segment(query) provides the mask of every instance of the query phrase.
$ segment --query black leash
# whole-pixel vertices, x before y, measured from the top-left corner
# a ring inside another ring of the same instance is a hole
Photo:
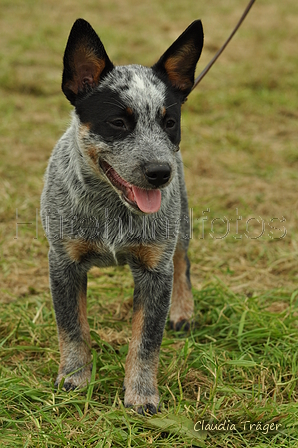
[[[253,5],[255,1],[256,0],[250,0],[250,1],[241,17],[236,26],[229,37],[223,45],[218,51],[212,59],[198,76],[195,80],[192,90],[200,83],[203,78],[208,72],[212,66],[224,50],[230,41],[241,25]]]

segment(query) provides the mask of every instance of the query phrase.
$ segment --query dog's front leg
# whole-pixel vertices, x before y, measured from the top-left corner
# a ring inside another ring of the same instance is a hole
[[[173,265],[171,261],[166,268],[151,271],[141,266],[132,268],[135,284],[132,325],[132,335],[125,367],[125,379],[124,383],[125,391],[125,407],[133,406],[140,413],[148,412],[152,414],[157,413],[159,402],[159,397],[157,383],[157,374],[160,346],[162,341],[163,333],[169,308],[172,289],[173,273]]]
[[[79,263],[72,262],[62,255],[56,253],[52,248],[49,253],[50,280],[52,297],[54,306],[58,330],[60,353],[60,363],[59,370],[55,385],[58,386],[62,379],[65,378],[63,387],[67,390],[85,386],[91,377],[90,364],[91,359],[90,348],[91,342],[86,310],[86,300],[87,274]]]

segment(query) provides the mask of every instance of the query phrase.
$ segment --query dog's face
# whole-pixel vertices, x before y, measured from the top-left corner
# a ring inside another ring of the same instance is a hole
[[[153,213],[159,210],[161,203],[161,189],[166,188],[176,174],[176,159],[173,154],[179,150],[181,134],[180,124],[181,106],[192,88],[194,80],[194,71],[203,46],[203,33],[200,21],[194,22],[173,44],[152,68],[134,65],[114,68],[98,36],[89,24],[80,18],[75,23],[71,31],[64,55],[64,68],[62,84],[63,92],[75,108],[79,126],[79,141],[84,158],[102,180],[110,184],[129,208],[144,213]]]

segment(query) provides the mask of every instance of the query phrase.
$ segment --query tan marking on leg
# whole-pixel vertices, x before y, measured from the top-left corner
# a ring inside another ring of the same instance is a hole
[[[63,371],[71,362],[70,361],[77,358],[82,365],[90,361],[90,350],[91,342],[89,325],[87,319],[87,302],[86,295],[85,291],[81,291],[79,296],[78,309],[78,319],[81,327],[82,337],[82,342],[74,342],[70,341],[69,337],[66,332],[62,328],[58,328],[59,340],[60,356],[60,360],[59,373]]]
[[[125,371],[126,373],[125,382],[130,382],[130,378],[134,373],[135,368],[138,362],[138,353],[140,346],[141,340],[144,321],[143,309],[141,307],[138,311],[134,312],[132,320],[132,336],[131,340],[129,344],[129,349],[125,365]]]
[[[58,383],[67,375],[70,373],[70,369],[76,370],[88,363],[91,359],[90,353],[90,349],[84,341],[80,342],[74,342],[70,341],[68,336],[65,331],[58,327],[59,339],[60,359],[59,370],[57,379]],[[81,387],[85,385],[87,380],[90,379],[90,369],[88,366],[83,368],[72,376],[69,377],[65,380],[72,385]]]
[[[59,331],[59,337],[60,359],[59,370],[56,383],[60,383],[62,379],[66,377],[65,382],[72,387],[84,387],[90,381],[91,375],[90,366],[91,358],[90,349],[84,340],[80,343],[69,342],[61,336],[61,331]],[[71,374],[70,369],[76,372],[73,375],[67,376]],[[90,342],[90,335],[89,340]]]
[[[66,250],[67,253],[72,261],[78,262],[82,261],[83,258],[90,253],[94,252],[96,253],[100,252],[101,246],[97,243],[93,242],[78,238],[79,239],[75,239],[65,240],[64,242],[64,246]]]
[[[78,317],[82,334],[82,341],[78,342],[69,341],[69,338],[63,329],[58,329],[59,335],[60,360],[59,371],[57,379],[58,385],[64,377],[71,372],[69,372],[70,365],[75,370],[81,367],[83,368],[77,372],[72,376],[66,378],[65,382],[72,387],[84,387],[90,379],[91,375],[90,368],[91,355],[90,352],[91,342],[89,325],[87,319],[87,305],[86,292],[81,290],[79,297],[78,310]]]
[[[61,355],[58,375],[56,381],[57,386],[64,377],[66,386],[67,384],[67,389],[71,388],[82,387],[86,386],[89,381],[90,383],[91,373],[90,367],[91,359],[90,351],[85,343],[81,344],[71,342],[65,345],[64,342],[59,343]],[[72,370],[76,373],[71,374],[70,370]],[[73,366],[70,368],[67,366]]]
[[[158,245],[157,244],[145,245],[141,244],[136,246],[131,246],[128,250],[145,266],[150,269],[155,269],[158,264],[161,260],[163,255],[164,255],[165,245],[162,244]]]
[[[157,374],[159,355],[157,351],[150,360],[142,361],[139,356],[144,323],[144,316],[143,309],[141,308],[134,313],[132,321],[132,337],[129,346],[129,350],[126,361],[125,368],[125,406],[131,405],[136,406],[140,405],[153,404],[157,409],[159,401],[159,398],[157,386]],[[154,392],[148,396],[142,394],[142,389],[145,390],[150,388]]]
[[[193,313],[194,307],[192,292],[189,284],[186,275],[187,266],[185,258],[185,251],[180,249],[181,248],[176,248],[173,260],[174,262],[174,276],[172,297],[171,302],[170,315],[170,319],[174,324],[174,325],[180,321],[185,320],[189,321],[191,318]]]

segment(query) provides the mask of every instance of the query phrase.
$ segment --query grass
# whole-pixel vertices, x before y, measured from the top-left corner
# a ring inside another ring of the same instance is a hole
[[[44,171],[53,146],[67,126],[71,108],[60,91],[62,54],[71,25],[78,16],[89,20],[100,35],[112,60],[118,64],[133,63],[152,64],[193,19],[201,17],[205,32],[205,46],[198,70],[203,68],[230,32],[246,4],[235,0],[196,3],[189,1],[138,2],[134,0],[87,0],[83,4],[73,1],[1,0],[0,71],[0,156],[0,446],[41,447],[178,446],[237,447],[298,446],[297,426],[298,406],[297,370],[298,256],[297,176],[297,115],[298,61],[293,56],[296,50],[298,4],[293,0],[258,0],[240,30],[219,60],[183,107],[182,146],[186,180],[193,217],[193,236],[190,248],[197,328],[188,334],[176,334],[167,328],[163,340],[158,377],[163,411],[155,417],[141,417],[123,407],[122,383],[130,333],[133,282],[127,268],[90,271],[88,292],[88,311],[93,353],[92,381],[86,389],[69,393],[53,390],[59,361],[57,335],[48,284],[47,247],[38,214]],[[235,429],[205,433],[194,431],[202,421],[235,424]],[[277,432],[266,433],[265,423],[280,425]]]
[[[120,304],[116,298],[123,291],[118,279],[105,274],[101,279],[103,294],[103,300],[99,302],[91,287],[89,298],[90,321],[93,346],[93,375],[89,387],[82,391],[68,393],[54,390],[53,384],[58,364],[57,338],[53,312],[49,297],[28,297],[12,303],[3,312],[1,330],[1,375],[0,379],[1,403],[1,441],[4,446],[10,446],[12,435],[15,446],[157,446],[191,446],[218,446],[295,446],[297,430],[295,422],[297,415],[297,377],[298,359],[292,348],[297,344],[297,328],[298,294],[293,294],[290,301],[286,292],[272,291],[250,298],[235,294],[219,282],[196,292],[196,315],[202,325],[186,337],[182,334],[177,335],[167,329],[163,340],[160,363],[159,386],[163,403],[162,412],[156,418],[143,418],[122,406],[122,384],[129,337],[128,321],[130,320],[131,288],[125,287],[126,295]],[[236,424],[236,432],[213,433],[203,442],[192,429],[197,421],[209,422],[211,418]],[[243,429],[246,421],[279,424],[281,431],[268,434]]]

